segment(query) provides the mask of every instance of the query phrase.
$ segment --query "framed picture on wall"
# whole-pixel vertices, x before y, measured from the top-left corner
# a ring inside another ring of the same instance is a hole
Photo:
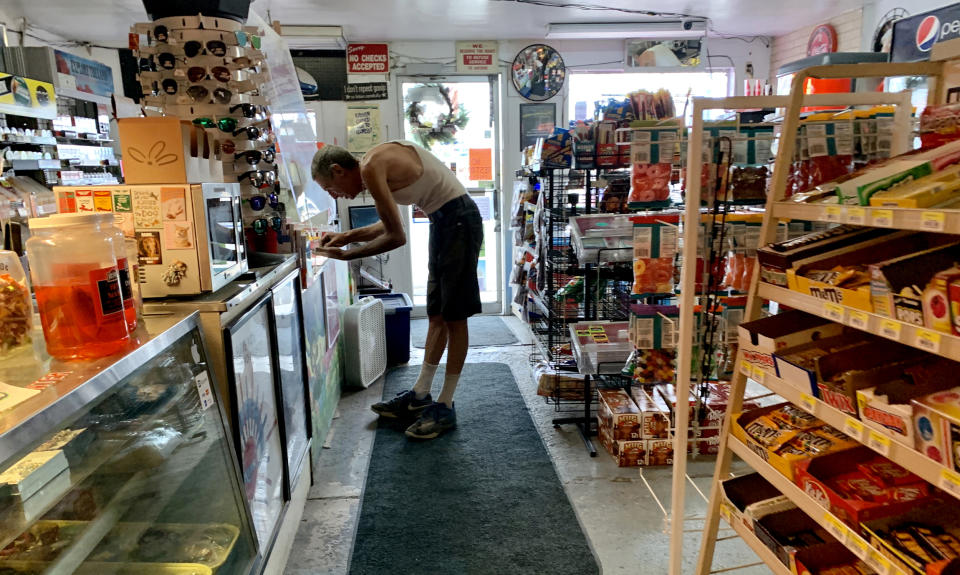
[[[529,146],[535,145],[538,139],[548,137],[552,134],[556,124],[556,107],[554,103],[520,103],[520,146],[521,150]]]

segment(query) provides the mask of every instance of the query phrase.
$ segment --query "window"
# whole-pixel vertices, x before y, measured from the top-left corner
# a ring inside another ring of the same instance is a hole
[[[691,97],[725,97],[729,95],[731,70],[725,69],[715,71],[655,73],[648,72],[638,73],[574,73],[570,75],[568,119],[573,120],[593,119],[596,103],[604,104],[610,99],[625,100],[627,94],[641,89],[654,92],[660,89],[665,89],[671,92],[678,115],[685,112],[688,126],[691,122],[692,106],[687,106],[688,92]]]

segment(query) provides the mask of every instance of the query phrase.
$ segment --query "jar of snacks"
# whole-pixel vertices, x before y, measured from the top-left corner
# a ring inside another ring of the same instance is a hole
[[[30,294],[24,271],[20,263],[18,255],[12,251],[0,250],[0,355],[4,354],[30,342],[32,327],[32,306]]]
[[[61,214],[30,220],[31,236],[26,245],[33,285],[48,353],[61,360],[90,359],[111,355],[124,349],[131,340],[124,308],[124,291],[115,253],[124,253],[123,245],[115,249],[111,214]]]

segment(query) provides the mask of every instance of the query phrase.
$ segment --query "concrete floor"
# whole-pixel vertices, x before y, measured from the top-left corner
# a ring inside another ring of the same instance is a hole
[[[531,336],[525,324],[510,316],[504,319],[518,337],[521,345],[470,349],[467,362],[500,362],[510,365],[525,400],[604,574],[662,574],[668,572],[669,522],[661,506],[669,508],[671,493],[671,468],[619,468],[601,447],[597,458],[590,458],[574,425],[555,429],[550,420],[558,415],[553,407],[537,396],[529,362]],[[362,391],[344,393],[321,459],[319,476],[315,478],[285,573],[289,575],[338,575],[347,574],[377,419],[368,406],[381,398],[382,382]],[[684,573],[693,573],[698,552],[706,503],[700,492],[708,496],[714,461],[701,459],[689,460],[685,518]],[[714,560],[714,570],[754,564],[732,572],[753,575],[770,572],[743,542],[736,538],[718,542]],[[411,364],[422,363],[423,350],[413,349]],[[721,537],[733,535],[732,529],[721,530]]]

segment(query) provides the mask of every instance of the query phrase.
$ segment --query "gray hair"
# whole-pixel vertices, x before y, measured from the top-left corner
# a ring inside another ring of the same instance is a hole
[[[311,175],[314,181],[321,177],[327,179],[331,177],[331,167],[336,164],[347,170],[356,169],[359,165],[358,160],[346,149],[339,146],[327,145],[316,152],[312,161],[311,170]]]

